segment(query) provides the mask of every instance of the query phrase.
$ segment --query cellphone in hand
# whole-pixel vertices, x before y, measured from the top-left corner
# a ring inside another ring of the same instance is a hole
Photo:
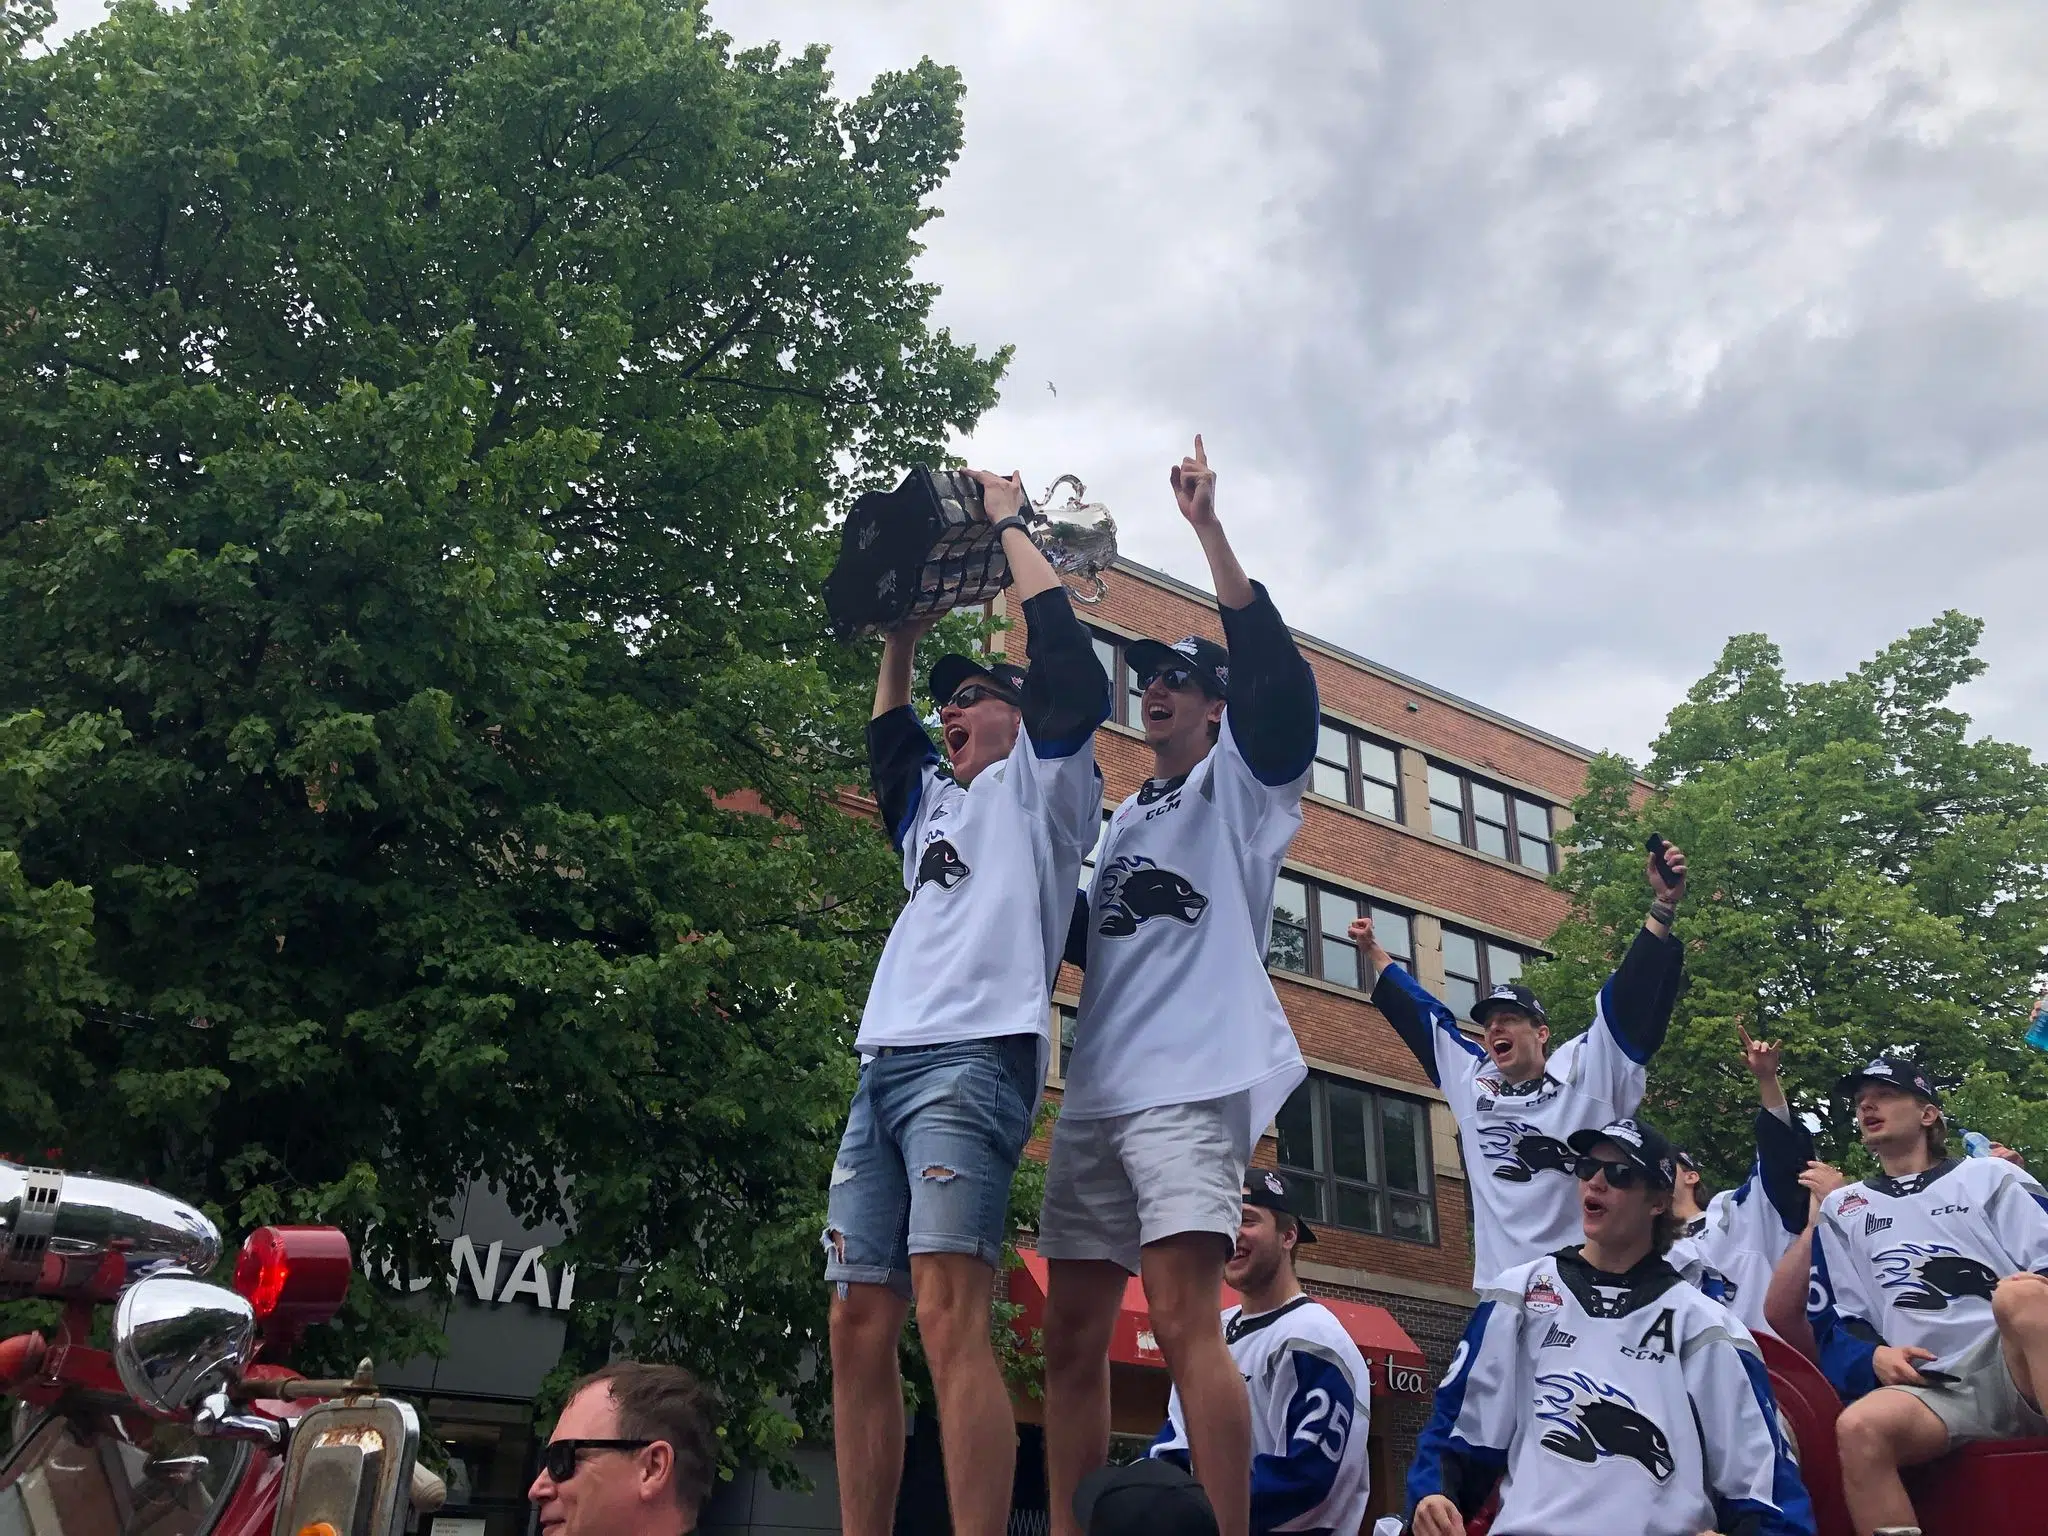
[[[1645,848],[1652,856],[1659,874],[1667,883],[1675,886],[1678,882],[1678,878],[1666,861],[1664,853],[1667,843],[1660,833],[1653,833],[1646,839]]]

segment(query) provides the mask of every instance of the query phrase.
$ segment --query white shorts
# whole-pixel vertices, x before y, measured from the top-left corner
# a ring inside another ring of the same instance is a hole
[[[1241,1225],[1244,1176],[1250,1153],[1238,1128],[1249,1121],[1243,1092],[1223,1099],[1158,1107],[1100,1119],[1060,1120],[1054,1128],[1036,1249],[1046,1259],[1111,1261],[1137,1275],[1143,1245],[1186,1232],[1213,1232],[1232,1244]]]

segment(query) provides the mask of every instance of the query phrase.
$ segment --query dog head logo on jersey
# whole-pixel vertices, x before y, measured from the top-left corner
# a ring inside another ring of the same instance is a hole
[[[1566,1143],[1544,1133],[1538,1127],[1519,1121],[1507,1121],[1482,1127],[1480,1133],[1483,1157],[1491,1164],[1493,1177],[1510,1182],[1527,1183],[1539,1172],[1554,1172],[1569,1175],[1575,1166],[1576,1156]]]
[[[1541,1374],[1535,1378],[1539,1418],[1555,1426],[1542,1436],[1540,1446],[1567,1459],[1590,1465],[1606,1457],[1633,1460],[1661,1484],[1670,1478],[1676,1465],[1665,1431],[1638,1410],[1633,1399],[1620,1389],[1602,1384],[1582,1372]]]
[[[1907,1243],[1874,1255],[1873,1264],[1880,1286],[1894,1293],[1893,1304],[1906,1311],[1945,1311],[1953,1301],[1973,1297],[1990,1300],[2000,1277],[1992,1268],[1943,1244]]]
[[[913,897],[929,883],[938,885],[942,890],[951,890],[970,874],[971,870],[950,842],[942,838],[930,842],[922,852],[912,893]]]
[[[1162,917],[1193,926],[1209,904],[1209,899],[1196,890],[1185,877],[1142,855],[1120,855],[1101,872],[1097,895],[1102,911],[1098,932],[1105,937],[1132,936],[1142,924]]]

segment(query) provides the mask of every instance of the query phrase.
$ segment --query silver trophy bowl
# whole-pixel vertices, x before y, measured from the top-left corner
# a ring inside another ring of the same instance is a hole
[[[1026,516],[1050,565],[1065,579],[1071,577],[1089,583],[1093,590],[1085,590],[1068,582],[1072,597],[1085,604],[1099,603],[1108,593],[1103,573],[1117,557],[1117,525],[1105,504],[1085,502],[1086,488],[1077,476],[1066,474],[1055,480],[1042,499]],[[1066,503],[1053,507],[1053,497],[1063,484],[1073,487]]]

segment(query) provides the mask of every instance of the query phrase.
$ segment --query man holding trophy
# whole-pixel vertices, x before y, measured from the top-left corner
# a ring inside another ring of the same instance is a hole
[[[1079,1536],[1072,1505],[1078,1483],[1107,1457],[1110,1407],[1109,1345],[1129,1275],[1141,1274],[1153,1327],[1179,1393],[1193,1469],[1211,1500],[1222,1536],[1247,1536],[1252,1432],[1245,1383],[1226,1346],[1219,1319],[1224,1268],[1240,1228],[1245,1168],[1258,1135],[1305,1074],[1304,1065],[1264,966],[1277,873],[1297,826],[1320,723],[1315,677],[1264,589],[1245,576],[1216,515],[1213,475],[1198,436],[1194,453],[1169,474],[1178,504],[1207,553],[1228,650],[1205,638],[1130,644],[1126,655],[1143,686],[1142,725],[1154,759],[1153,777],[1113,813],[1067,955],[1087,967],[1067,1086],[1052,1146],[1038,1247],[1051,1269],[1045,1324],[1047,1449],[1053,1531]]]
[[[864,498],[848,528],[841,587],[866,604],[844,627],[887,627],[868,739],[874,788],[910,894],[886,942],[859,1029],[860,1078],[831,1178],[826,1233],[837,1470],[846,1536],[889,1536],[905,1450],[898,1343],[912,1297],[936,1390],[952,1525],[963,1536],[1001,1536],[1008,1519],[1016,1441],[1008,1395],[990,1340],[990,1304],[1013,1175],[1030,1133],[1048,1062],[1051,985],[1062,955],[1081,864],[1098,831],[1102,790],[1092,737],[1109,712],[1109,684],[1063,587],[1021,514],[1031,511],[1019,478],[917,470],[876,519],[885,497]],[[910,705],[915,645],[962,589],[924,551],[942,498],[953,547],[972,546],[975,574],[1003,569],[1028,625],[1028,666],[947,654],[929,672],[951,777]]]

